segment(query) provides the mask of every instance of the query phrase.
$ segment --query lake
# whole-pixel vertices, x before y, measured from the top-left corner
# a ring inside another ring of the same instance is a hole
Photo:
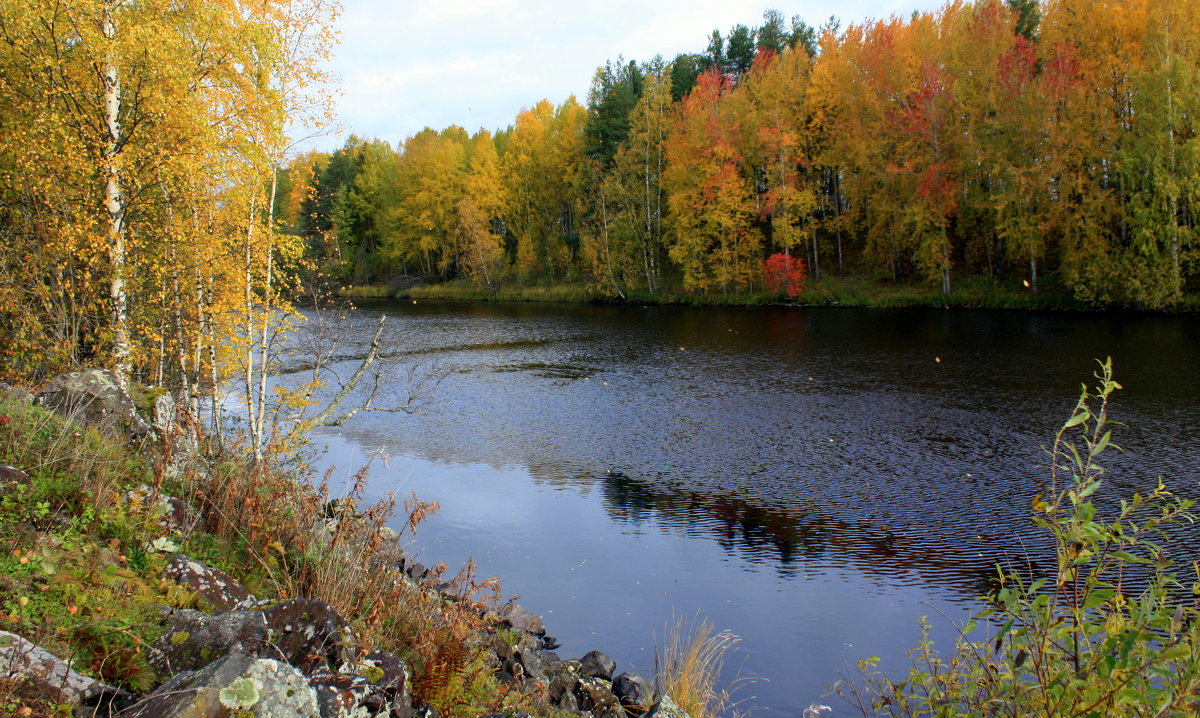
[[[848,712],[825,687],[872,654],[897,675],[920,637],[915,618],[929,616],[935,640],[948,645],[1001,562],[1044,560],[1046,541],[1028,521],[1030,498],[1046,484],[1047,447],[1102,357],[1113,356],[1116,379],[1125,386],[1112,403],[1121,453],[1106,455],[1113,474],[1102,493],[1111,500],[1165,476],[1170,487],[1193,494],[1200,472],[1200,318],[1193,316],[1101,315],[983,311],[645,307],[532,304],[367,303],[338,326],[347,357],[363,351],[380,313],[390,315],[385,351],[404,351],[404,365],[446,374],[419,414],[365,413],[314,436],[339,486],[370,460],[372,496],[398,491],[441,503],[441,511],[422,524],[410,548],[424,563],[447,562],[452,572],[472,558],[481,576],[497,576],[522,605],[542,615],[564,658],[602,649],[623,669],[652,674],[655,645],[672,619],[700,617],[741,637],[726,674],[743,678],[736,696],[757,714],[795,716],[812,703],[830,703],[838,716]]]

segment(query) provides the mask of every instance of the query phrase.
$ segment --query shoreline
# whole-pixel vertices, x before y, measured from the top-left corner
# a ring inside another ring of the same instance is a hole
[[[1049,291],[1038,295],[1004,289],[982,278],[963,278],[960,287],[947,297],[937,290],[917,285],[890,285],[854,279],[833,278],[810,282],[795,299],[785,299],[765,293],[729,294],[689,294],[680,292],[660,294],[632,293],[622,296],[583,285],[573,284],[507,288],[492,291],[461,280],[415,285],[398,289],[383,285],[351,285],[338,288],[337,295],[348,300],[432,301],[462,303],[552,303],[645,306],[746,307],[782,308],[953,309],[1040,311],[1087,313],[1175,315],[1200,313],[1200,294],[1187,294],[1175,305],[1161,308],[1115,305],[1093,305],[1075,299],[1060,291]]]
[[[319,479],[311,483],[291,471],[251,466],[235,446],[191,441],[160,398],[137,402],[129,416],[146,415],[151,434],[131,433],[108,371],[84,370],[58,377],[36,393],[0,383],[0,491],[0,584],[11,597],[0,602],[0,703],[31,716],[83,711],[90,716],[146,717],[167,714],[251,716],[280,710],[307,718],[331,718],[341,715],[452,718],[554,716],[586,711],[599,718],[689,718],[663,678],[616,672],[615,661],[595,649],[578,658],[560,657],[540,618],[467,572],[448,578],[442,566],[427,568],[402,552],[401,534],[385,526],[394,513],[412,528],[430,507],[415,500],[395,513],[386,501],[367,507],[360,499],[365,476],[343,496],[330,499]]]

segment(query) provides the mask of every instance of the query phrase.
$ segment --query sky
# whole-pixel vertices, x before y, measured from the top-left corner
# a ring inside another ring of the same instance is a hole
[[[611,59],[648,60],[660,53],[667,61],[684,52],[703,52],[713,28],[725,35],[736,24],[760,26],[764,9],[777,8],[787,18],[797,15],[817,28],[835,14],[844,24],[941,7],[945,0],[793,0],[789,3],[755,0],[346,0],[337,27],[342,38],[329,67],[337,78],[339,130],[305,143],[327,151],[340,147],[351,132],[361,137],[385,139],[394,146],[426,127],[441,129],[453,124],[470,131],[500,129],[512,124],[517,114],[545,98],[558,105],[571,95],[584,103],[596,68]]]

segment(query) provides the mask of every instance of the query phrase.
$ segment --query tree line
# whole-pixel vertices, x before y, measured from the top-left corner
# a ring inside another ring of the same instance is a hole
[[[980,275],[1037,293],[1053,287],[1090,303],[1163,307],[1177,301],[1197,276],[1198,119],[1200,96],[1200,4],[1178,0],[954,0],[937,11],[843,26],[834,18],[818,29],[768,10],[761,25],[714,32],[705,51],[665,61],[611,61],[597,69],[587,101],[538,102],[503,130],[470,134],[460,127],[423,130],[394,148],[385,142],[352,137],[337,151],[302,154],[288,168],[280,202],[287,231],[304,238],[311,254],[342,283],[376,283],[408,277],[467,278],[481,285],[583,282],[616,296],[673,292],[737,294],[764,290],[764,262],[779,253],[805,262],[809,276],[850,275],[883,281],[937,284],[948,295],[957,276]]]

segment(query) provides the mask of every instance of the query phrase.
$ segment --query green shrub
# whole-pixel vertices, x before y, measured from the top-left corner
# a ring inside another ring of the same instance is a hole
[[[1196,715],[1200,706],[1200,624],[1195,597],[1200,595],[1200,582],[1184,585],[1174,572],[1166,550],[1168,529],[1193,522],[1192,501],[1174,496],[1162,484],[1121,501],[1112,518],[1100,519],[1093,498],[1102,485],[1105,472],[1096,459],[1112,446],[1108,404],[1117,388],[1110,360],[1101,364],[1094,391],[1084,387],[1076,408],[1057,434],[1051,452],[1050,485],[1031,502],[1034,523],[1052,535],[1057,559],[1052,576],[1024,577],[1015,571],[999,571],[999,587],[985,598],[987,605],[963,630],[948,656],[939,654],[925,632],[906,677],[895,683],[876,671],[876,658],[859,663],[866,680],[834,687],[863,713],[902,716],[998,715],[1015,716],[1095,716]]]

